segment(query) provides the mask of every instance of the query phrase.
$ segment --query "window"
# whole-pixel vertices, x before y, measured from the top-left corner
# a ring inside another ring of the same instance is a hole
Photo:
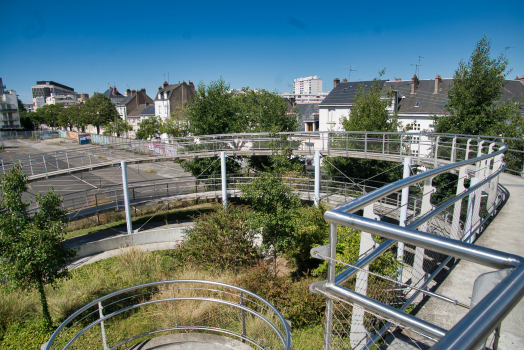
[[[413,123],[411,125],[412,130],[416,131],[420,131],[421,127],[421,124]]]
[[[328,109],[328,122],[335,122],[335,110],[333,109]]]

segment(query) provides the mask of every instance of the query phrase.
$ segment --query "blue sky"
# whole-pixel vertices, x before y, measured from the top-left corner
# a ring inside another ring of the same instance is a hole
[[[445,78],[451,78],[461,59],[468,60],[478,40],[485,34],[492,40],[492,57],[503,53],[506,46],[514,47],[507,51],[511,79],[524,74],[524,1],[387,1],[246,1],[94,1],[56,0],[51,2],[37,1],[11,1],[2,3],[2,34],[0,38],[0,76],[7,88],[16,90],[24,103],[31,103],[31,86],[38,80],[52,80],[72,87],[79,93],[103,92],[112,84],[120,90],[145,88],[151,97],[168,75],[171,84],[182,80],[207,83],[222,76],[233,88],[252,87],[281,92],[292,91],[289,86],[295,78],[316,75],[323,79],[324,91],[331,90],[333,78],[348,78],[349,66],[354,66],[351,81],[373,79],[381,68],[386,68],[385,79],[411,79],[421,55],[420,79],[429,79],[438,74]]]

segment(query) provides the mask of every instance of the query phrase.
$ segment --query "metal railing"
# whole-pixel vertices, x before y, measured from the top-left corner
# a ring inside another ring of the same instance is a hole
[[[1,158],[0,172],[4,173],[15,163],[21,162],[24,173],[32,176],[43,175],[52,172],[65,172],[73,169],[86,170],[108,162],[117,162],[123,159],[132,161],[148,157],[162,157],[166,159],[191,159],[195,156],[204,157],[218,156],[223,150],[229,155],[245,156],[256,155],[269,155],[282,148],[291,149],[294,154],[302,156],[313,155],[315,150],[321,150],[325,156],[345,156],[378,159],[400,162],[406,156],[412,157],[417,164],[434,167],[465,157],[466,151],[469,156],[478,153],[478,144],[470,142],[476,138],[456,135],[423,133],[409,133],[347,132],[302,132],[270,134],[262,133],[215,135],[173,138],[160,141],[145,141],[97,135],[100,146],[86,146],[59,152],[44,152],[25,157],[7,159]],[[524,140],[513,138],[485,138],[513,144],[515,148],[508,148],[506,152],[507,170],[515,174],[524,175]]]
[[[524,268],[521,257],[478,246],[471,245],[503,201],[504,195],[498,184],[498,177],[506,168],[501,157],[508,147],[503,144],[485,140],[464,138],[465,150],[456,148],[441,159],[438,154],[447,154],[437,149],[435,163],[440,166],[395,182],[327,211],[324,216],[330,224],[330,245],[312,249],[312,256],[328,261],[328,280],[311,285],[311,290],[327,297],[326,321],[324,349],[350,348],[355,349],[367,349],[375,346],[383,348],[409,345],[415,348],[426,348],[434,344],[434,349],[477,349],[497,327],[524,293]],[[404,312],[413,305],[434,298],[454,304],[457,308],[470,306],[461,304],[452,298],[429,291],[434,278],[454,257],[499,269],[515,269],[459,322],[449,331]],[[376,213],[377,201],[404,188],[423,183],[422,202],[419,213],[414,211],[404,227],[377,220]],[[342,243],[336,229],[341,226],[360,231],[360,251],[367,251],[356,262],[342,261],[336,255],[338,245]],[[458,178],[455,182],[456,192],[430,206],[435,189],[432,185],[432,178],[448,172],[458,172]],[[377,244],[372,234],[383,238],[382,243]],[[477,158],[468,158],[472,150],[476,150]],[[466,190],[464,180],[471,178],[470,186]],[[364,209],[364,216],[358,216],[354,212]]]
[[[158,345],[187,341],[191,335],[199,334],[199,342],[213,342],[217,336],[245,344],[246,348],[269,349],[292,349],[291,332],[289,325],[277,309],[263,298],[247,290],[223,283],[200,280],[167,280],[130,287],[107,295],[89,303],[70,316],[59,326],[45,346],[45,350],[76,348],[82,344],[98,345],[104,349],[128,348],[131,346],[154,338]]]

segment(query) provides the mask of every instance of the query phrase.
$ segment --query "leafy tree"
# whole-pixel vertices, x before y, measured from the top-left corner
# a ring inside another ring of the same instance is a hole
[[[127,121],[122,119],[123,118],[118,117],[115,121],[105,125],[103,134],[106,135],[110,135],[114,134],[118,137],[126,132],[131,131],[133,128]]]
[[[160,133],[161,133],[162,123],[159,117],[151,116],[139,123],[139,128],[136,133],[135,138],[145,140],[153,138],[159,137]]]
[[[58,103],[53,105],[54,104],[47,105],[47,104],[37,109],[36,113],[37,117],[41,124],[45,124],[49,127],[55,127],[59,126],[59,116],[62,110],[64,105],[62,103]]]
[[[100,134],[100,127],[108,124],[119,118],[118,113],[114,105],[110,99],[103,94],[95,92],[92,97],[91,97],[80,107],[81,111],[81,117],[84,118],[85,122],[94,126],[97,128],[97,134]]]
[[[482,135],[522,137],[523,123],[518,111],[519,105],[511,101],[500,102],[504,80],[503,74],[509,62],[501,55],[494,59],[490,58],[491,41],[484,36],[477,44],[467,63],[461,60],[453,78],[453,83],[448,92],[448,97],[446,108],[448,115],[443,117],[435,117],[435,131],[439,133],[453,133],[473,135]]]
[[[230,86],[221,78],[217,81],[213,81],[207,86],[201,82],[198,86],[193,97],[187,105],[188,111],[189,132],[194,135],[226,134],[242,132],[246,129],[247,123],[247,119],[238,112],[238,106],[235,100],[235,96],[228,92]]]
[[[345,117],[342,121],[342,125],[346,131],[364,131],[393,132],[398,130],[399,124],[395,115],[391,116],[386,108],[391,104],[392,95],[390,91],[384,93],[381,88],[379,79],[375,78],[370,88],[366,90],[362,84],[359,85],[349,117]],[[327,157],[324,163],[324,170],[330,175],[337,176],[341,176],[340,181],[347,181],[337,169],[350,178],[355,178],[366,179],[381,173],[399,164],[392,162],[367,159],[360,159],[348,157]],[[389,171],[373,178],[375,181],[390,182],[400,179],[402,175],[402,171],[399,167],[393,171]],[[362,147],[364,145],[348,145],[353,148]],[[379,77],[385,73],[385,69],[379,72]],[[372,186],[379,186],[379,183],[373,183]],[[382,143],[382,137],[380,137],[380,146]],[[373,137],[372,134],[367,137]]]
[[[276,264],[277,252],[286,250],[294,246],[296,226],[294,219],[295,213],[301,205],[300,199],[298,194],[292,192],[291,187],[285,184],[281,176],[275,172],[267,172],[261,174],[248,184],[241,186],[242,196],[251,206],[255,213],[251,219],[252,228],[262,230],[262,234],[263,246],[267,249],[272,247],[274,260],[274,272],[276,276]]]
[[[221,164],[218,157],[209,157],[207,158],[198,158],[191,161],[184,161],[180,164],[184,170],[190,172],[194,177],[203,176],[220,177],[221,173]],[[237,161],[235,157],[226,157],[226,173],[229,174],[240,173],[240,166]]]
[[[0,189],[2,196],[0,204],[5,210],[0,216],[0,277],[7,282],[3,287],[9,289],[14,288],[23,290],[30,289],[36,289],[40,296],[43,318],[42,326],[46,329],[51,327],[52,322],[43,285],[50,285],[55,286],[57,281],[68,276],[68,270],[64,267],[75,256],[75,252],[63,245],[62,238],[66,222],[65,213],[60,207],[63,200],[54,193],[52,187],[50,192],[44,195],[38,194],[36,200],[40,209],[32,218],[27,213],[28,204],[21,199],[23,192],[27,191],[28,177],[22,173],[21,164],[15,164],[11,170],[0,180]]]
[[[249,88],[244,88],[242,92],[234,98],[238,106],[239,113],[247,118],[247,124],[244,131],[253,132],[273,132],[271,133],[296,131],[298,127],[298,123],[296,119],[296,111],[288,112],[288,104],[281,96],[276,93],[272,93],[265,90],[249,90]]]
[[[58,116],[58,125],[67,129],[72,130],[72,128],[78,125],[80,120],[80,110],[78,106],[69,106],[71,107],[64,108],[61,110],[59,115]]]
[[[166,134],[171,137],[179,137],[185,135],[188,124],[187,119],[187,109],[182,105],[176,107],[171,116],[163,121],[161,128],[161,132]]]

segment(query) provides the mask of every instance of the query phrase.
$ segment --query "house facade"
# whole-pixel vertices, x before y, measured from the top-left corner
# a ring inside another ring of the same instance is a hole
[[[190,80],[187,84],[184,80],[182,83],[169,85],[166,81],[159,88],[154,101],[155,109],[155,115],[158,116],[164,120],[168,118],[180,107],[191,99],[195,94],[195,85]]]
[[[7,129],[18,129],[21,127],[18,106],[18,101],[16,91],[12,90],[6,90],[6,88],[3,84],[1,77],[0,79],[0,129],[6,130]]]

